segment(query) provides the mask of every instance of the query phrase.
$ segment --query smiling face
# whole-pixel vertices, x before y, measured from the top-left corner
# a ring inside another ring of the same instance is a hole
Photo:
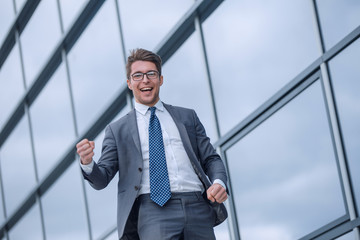
[[[133,91],[134,96],[136,102],[146,105],[150,107],[155,105],[159,99],[159,95],[160,87],[163,83],[163,76],[159,76],[158,78],[154,79],[148,79],[147,75],[145,74],[142,80],[138,81],[134,81],[131,76],[135,73],[142,73],[146,73],[150,71],[158,71],[154,63],[149,61],[135,61],[131,66],[131,72],[130,77],[127,82],[129,89]]]

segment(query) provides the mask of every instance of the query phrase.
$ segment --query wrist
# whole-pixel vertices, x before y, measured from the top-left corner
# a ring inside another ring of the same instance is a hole
[[[226,186],[223,181],[219,179],[215,179],[213,183],[214,185],[216,183],[220,185],[226,190]]]
[[[94,165],[94,161],[91,160],[91,162],[87,164],[83,164],[80,160],[80,165],[82,169],[86,174],[90,174],[92,172]]]
[[[83,160],[85,159],[80,158],[80,163],[83,165],[87,165],[91,164],[93,160],[92,159],[92,158],[88,160]]]

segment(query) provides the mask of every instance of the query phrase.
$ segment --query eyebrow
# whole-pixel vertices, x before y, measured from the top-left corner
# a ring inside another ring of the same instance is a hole
[[[145,74],[149,72],[159,72],[156,70],[150,70],[146,72],[144,72],[138,71],[133,73],[132,75],[136,73],[140,73]]]

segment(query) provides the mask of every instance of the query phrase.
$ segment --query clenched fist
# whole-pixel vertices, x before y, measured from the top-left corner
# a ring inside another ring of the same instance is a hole
[[[213,185],[208,188],[207,193],[207,198],[212,202],[223,203],[228,197],[226,191],[224,187],[217,183],[214,183]]]
[[[83,140],[79,142],[76,146],[77,150],[77,152],[80,157],[81,164],[86,165],[91,163],[94,155],[94,151],[95,145],[94,141],[90,141],[87,139],[83,139]]]

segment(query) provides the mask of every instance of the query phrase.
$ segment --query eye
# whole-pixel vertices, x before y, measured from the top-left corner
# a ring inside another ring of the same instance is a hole
[[[148,79],[149,78],[156,78],[157,76],[157,72],[153,71],[151,71],[147,72]]]
[[[142,73],[134,73],[132,76],[134,80],[142,79],[143,75]]]

